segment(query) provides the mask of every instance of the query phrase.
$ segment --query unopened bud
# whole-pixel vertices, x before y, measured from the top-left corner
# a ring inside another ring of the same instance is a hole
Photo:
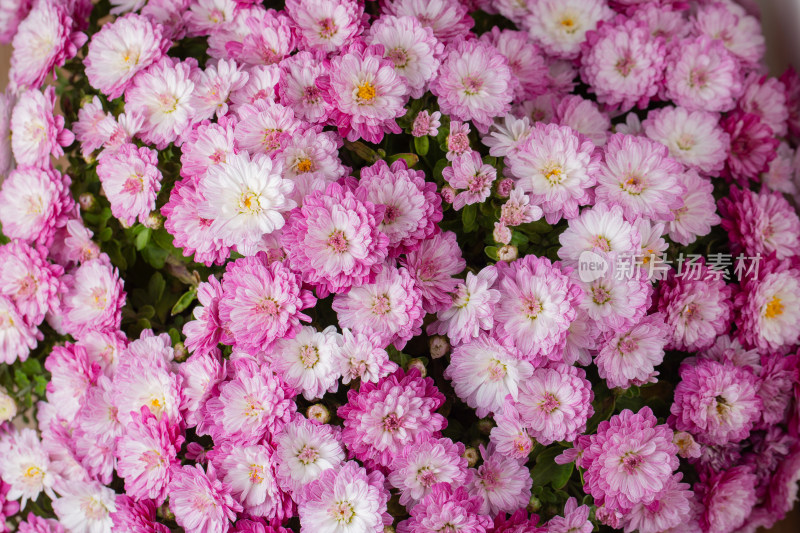
[[[518,250],[516,246],[508,244],[510,245],[505,245],[498,249],[497,253],[498,259],[502,261],[509,262],[514,261],[518,256]]]
[[[481,419],[478,423],[478,429],[481,434],[485,435],[489,435],[494,425],[491,419]]]
[[[449,186],[444,186],[442,189],[441,194],[444,202],[449,203],[447,204],[452,204],[454,200],[456,195],[456,190]]]
[[[183,342],[178,342],[173,346],[174,353],[174,357],[175,361],[180,362],[184,361],[188,356],[188,351]]]
[[[413,358],[408,361],[407,368],[409,370],[413,368],[419,370],[421,377],[427,377],[427,370],[424,363],[421,359],[417,358]]]
[[[151,212],[147,217],[143,225],[148,228],[152,230],[156,230],[162,227],[164,221],[164,217],[157,212]]]
[[[536,513],[541,509],[542,505],[541,501],[536,496],[532,495],[529,500],[527,507],[527,511],[530,513]]]
[[[473,447],[469,447],[465,449],[465,450],[462,456],[467,460],[468,467],[474,467],[477,463],[479,459],[479,454],[477,450]]]
[[[82,210],[87,211],[92,211],[97,205],[96,197],[92,194],[87,192],[79,195],[79,203]]]
[[[512,231],[505,225],[497,221],[494,226],[493,234],[493,238],[496,242],[504,245],[508,245],[511,241],[512,237]]]
[[[0,387],[0,423],[13,420],[17,413],[17,407],[13,398],[8,394],[6,390]]]
[[[430,338],[429,343],[429,348],[432,359],[437,359],[442,357],[448,353],[450,349],[450,345],[447,338],[443,336],[437,335]]]
[[[324,424],[329,422],[331,418],[329,410],[322,404],[314,404],[307,408],[306,415],[308,419],[316,422]]]
[[[510,195],[514,187],[514,181],[508,178],[504,178],[498,182],[497,187],[497,194],[502,198],[508,198]]]

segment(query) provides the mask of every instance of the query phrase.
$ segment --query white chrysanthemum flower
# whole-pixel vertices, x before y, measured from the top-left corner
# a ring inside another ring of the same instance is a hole
[[[345,460],[344,450],[333,427],[326,424],[315,424],[302,417],[298,418],[286,425],[276,438],[276,450],[278,462],[278,475],[282,483],[294,492],[298,492],[304,485],[317,479],[324,470],[337,467]]]
[[[20,500],[20,505],[23,509],[28,499],[36,500],[41,492],[45,492],[50,498],[54,498],[53,486],[56,481],[56,476],[51,467],[50,460],[35,431],[25,427],[17,433],[12,433],[0,441],[0,478],[11,487],[6,495],[6,500]]]
[[[293,339],[284,338],[277,341],[274,350],[268,357],[274,368],[282,377],[287,384],[302,393],[307,400],[312,400],[320,398],[327,392],[335,392],[340,375],[337,369],[336,361],[338,354],[339,337],[334,326],[329,326],[321,332],[310,326],[304,326]]]
[[[529,34],[549,54],[560,58],[571,59],[577,57],[580,51],[580,45],[585,39],[587,31],[596,29],[598,22],[610,19],[614,14],[604,0],[541,0],[531,3],[530,11],[524,18],[524,25],[528,27]]]
[[[64,484],[60,492],[61,497],[53,501],[53,508],[60,522],[67,531],[78,533],[109,533],[113,525],[111,515],[116,509],[114,491],[96,481],[84,481],[74,480]]]

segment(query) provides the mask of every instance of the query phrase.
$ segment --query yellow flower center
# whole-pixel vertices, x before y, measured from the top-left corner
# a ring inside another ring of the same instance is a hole
[[[765,317],[771,319],[782,315],[784,310],[784,306],[781,300],[778,296],[774,296],[771,301],[767,304],[765,312]]]
[[[42,471],[39,467],[35,466],[30,466],[25,470],[24,477],[29,479],[38,478],[42,477]]]
[[[310,171],[312,167],[312,163],[310,159],[309,158],[305,158],[298,162],[297,167],[297,171],[301,173],[305,173]]]
[[[376,91],[374,86],[370,82],[366,81],[363,84],[359,85],[357,94],[358,98],[362,100],[369,101],[373,99],[376,95]]]

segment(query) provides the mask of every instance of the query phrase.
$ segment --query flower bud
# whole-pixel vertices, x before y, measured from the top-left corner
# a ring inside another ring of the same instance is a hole
[[[498,182],[497,187],[497,193],[499,197],[504,198],[508,198],[510,195],[514,187],[514,181],[508,178],[504,178]]]
[[[479,454],[476,448],[472,447],[467,447],[462,455],[467,461],[468,467],[474,467],[477,463],[479,459]]]
[[[17,413],[17,407],[13,398],[9,395],[5,389],[0,388],[0,423],[13,420]]]
[[[498,249],[497,253],[498,259],[503,261],[510,262],[515,260],[518,256],[518,251],[517,247],[513,245],[507,244]]]
[[[415,367],[420,373],[421,377],[427,377],[427,370],[424,363],[421,359],[417,358],[413,358],[408,361],[407,368],[409,370]]]
[[[429,348],[432,359],[437,359],[442,357],[448,353],[450,349],[450,345],[447,338],[441,335],[437,335],[430,338],[429,343]]]
[[[331,416],[329,410],[322,404],[318,404],[320,403],[309,406],[306,412],[307,418],[315,422],[324,424],[329,422],[331,420]]]

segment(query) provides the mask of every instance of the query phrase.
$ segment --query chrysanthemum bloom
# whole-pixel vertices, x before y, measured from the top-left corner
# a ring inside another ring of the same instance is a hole
[[[65,533],[63,526],[57,521],[53,519],[46,519],[29,512],[26,520],[20,523],[17,531],[20,533]],[[155,529],[155,533],[168,533],[169,530]],[[133,530],[136,533],[140,533],[139,531]]]
[[[577,265],[581,252],[590,251],[598,253],[610,253],[638,255],[640,251],[640,235],[636,228],[624,218],[622,206],[616,205],[610,206],[605,203],[597,203],[590,209],[584,210],[578,218],[570,220],[568,228],[558,237],[561,245],[557,255],[569,266]]]
[[[507,201],[501,206],[500,223],[510,226],[517,226],[529,223],[539,219],[543,216],[543,212],[541,208],[530,203],[530,198],[520,188],[515,188],[510,193]]]
[[[481,495],[471,494],[461,485],[454,487],[449,483],[440,483],[433,486],[429,494],[410,510],[410,517],[398,524],[397,529],[398,533],[437,533],[448,528],[459,533],[484,533],[491,530],[493,524],[492,519],[481,511],[482,501]]]
[[[324,470],[319,478],[305,485],[299,496],[298,514],[301,520],[301,533],[335,532],[344,533],[381,533],[386,525],[391,524],[392,519],[387,510],[387,504],[389,493],[384,486],[385,478],[379,471],[368,472],[353,461],[347,461],[340,468]]]
[[[785,86],[776,78],[752,72],[744,81],[744,91],[737,107],[745,113],[751,113],[759,116],[762,122],[768,126],[777,137],[784,137],[787,133],[787,124],[789,113],[786,103]]]
[[[721,219],[716,212],[713,191],[714,187],[710,179],[701,177],[696,171],[691,169],[679,175],[685,190],[682,196],[683,206],[674,211],[674,219],[669,221],[668,226],[670,239],[685,246],[693,242],[700,236],[708,235],[711,231],[712,226],[719,224]]]
[[[243,9],[235,12],[235,18],[244,22],[242,26],[243,33],[235,36],[236,38],[225,43],[225,51],[234,59],[240,63],[251,66],[276,64],[295,51],[296,43],[292,30],[290,18],[283,12],[272,10],[253,9],[248,11]]]
[[[192,180],[185,179],[176,182],[170,194],[170,199],[161,209],[161,214],[166,217],[164,227],[173,237],[174,246],[181,249],[185,257],[193,257],[196,262],[208,265],[221,264],[229,257],[230,247],[225,245],[223,241],[211,228],[213,221],[202,217],[199,212],[199,205],[204,201]]]
[[[179,466],[175,465],[173,469],[169,489],[169,508],[175,516],[177,523],[183,528],[200,533],[213,533],[227,531],[231,522],[236,520],[236,513],[242,511],[242,506],[235,501],[231,495],[230,486],[218,479],[213,468],[210,464],[206,473],[200,465],[189,465]]]
[[[59,498],[53,500],[52,507],[61,525],[68,531],[84,531],[88,532],[109,531],[113,524],[111,514],[116,510],[114,490],[96,481],[88,481],[76,479],[65,481],[59,489]]]
[[[0,42],[4,44],[10,44],[13,38],[16,33],[20,23],[25,19],[32,8],[33,0],[12,0],[0,2]]]
[[[664,347],[670,342],[670,329],[663,314],[657,313],[646,316],[633,326],[606,333],[605,338],[595,359],[600,377],[606,380],[609,388],[619,387],[625,389],[633,385],[639,386],[656,381],[655,377],[659,374],[655,369],[664,359]]]
[[[483,163],[480,154],[476,151],[471,151],[454,158],[452,165],[444,168],[442,172],[445,179],[450,186],[458,191],[452,203],[455,210],[459,210],[465,206],[485,201],[491,193],[491,187],[497,177],[497,172],[494,166]]]
[[[55,498],[53,487],[58,478],[52,468],[50,459],[35,431],[29,428],[24,428],[18,431],[14,431],[7,435],[0,444],[0,474],[5,483],[11,486],[5,496],[9,500],[20,500],[20,505],[24,507],[29,498],[35,501],[43,491],[51,498]]]
[[[794,396],[794,385],[797,381],[800,370],[798,366],[798,360],[800,352],[786,356],[775,352],[761,357],[762,369],[759,376],[759,390],[758,394],[762,401],[761,421],[758,426],[777,425],[783,421]]]
[[[629,533],[636,531],[640,533],[661,533],[675,528],[679,529],[692,515],[693,494],[688,483],[680,483],[683,474],[678,473],[673,476],[662,491],[657,496],[652,504],[638,503],[623,516],[624,532]]]
[[[800,219],[791,204],[778,192],[768,192],[763,190],[759,193],[746,189],[742,190],[737,187],[731,187],[729,197],[724,197],[719,200],[719,209],[722,219],[721,226],[729,235],[731,242],[731,251],[735,254],[743,252],[747,256],[767,256],[774,252],[777,259],[780,260],[800,255]]]
[[[130,85],[135,75],[161,59],[171,45],[170,41],[162,36],[162,26],[153,23],[146,17],[134,13],[130,13],[102,26],[89,42],[88,51],[85,59],[86,75],[91,86],[112,99],[120,97]]]
[[[388,236],[391,256],[416,250],[425,241],[439,231],[437,224],[442,219],[441,198],[437,193],[435,183],[426,182],[424,172],[409,169],[406,162],[401,159],[389,166],[382,159],[372,165],[361,169],[359,187],[367,190],[366,199],[374,204],[386,206],[385,214],[378,229]]]
[[[401,491],[400,498],[400,504],[404,505],[409,509],[413,509],[416,504],[426,496],[432,492],[434,486],[439,483],[448,483],[458,485],[464,484],[468,480],[467,460],[462,456],[465,448],[462,443],[456,443],[446,438],[435,439],[429,437],[404,447],[392,462],[388,479],[392,486]]]
[[[501,412],[495,413],[494,418],[496,425],[490,432],[490,441],[497,453],[519,460],[526,460],[533,448],[534,444],[533,440],[521,419],[521,416],[515,404],[511,399],[507,399]]]
[[[121,363],[113,377],[113,405],[118,414],[117,418],[124,427],[130,423],[141,411],[142,407],[146,407],[157,417],[164,415],[173,424],[178,424],[182,419],[180,410],[183,403],[181,387],[181,376],[171,372],[163,360],[160,364],[155,361],[142,360],[135,357],[129,357]]]
[[[741,69],[735,57],[726,49],[722,42],[710,39],[705,35],[681,40],[673,44],[667,58],[665,73],[665,96],[676,104],[689,110],[701,110],[713,112],[727,111],[733,108],[743,89]]]
[[[237,123],[236,119],[230,116],[221,118],[217,123],[210,123],[206,121],[197,124],[187,136],[185,141],[181,148],[181,175],[188,178],[201,179],[210,167],[225,163],[230,155],[238,152],[235,146],[234,135],[234,129]]]
[[[514,405],[519,413],[521,423],[529,430],[529,434],[538,442],[546,446],[556,441],[572,441],[581,433],[585,431],[587,421],[594,413],[591,403],[594,398],[590,383],[586,380],[584,370],[579,368],[561,363],[555,363],[546,367],[534,369],[532,377],[521,383],[518,402]]]
[[[275,472],[277,465],[274,449],[266,444],[243,446],[225,444],[217,447],[208,454],[219,478],[229,488],[234,499],[243,505],[244,511],[249,515],[281,520],[291,515],[292,504],[288,495],[280,489]]]
[[[169,483],[172,466],[180,464],[177,456],[184,439],[177,426],[173,424],[163,414],[157,418],[144,406],[140,413],[135,413],[116,443],[117,472],[125,481],[125,493],[137,499],[148,498],[155,500],[157,505],[162,504],[167,496],[167,487]]]
[[[584,293],[579,304],[594,322],[601,332],[619,331],[632,326],[644,317],[646,311],[650,305],[653,288],[646,276],[628,276],[623,269],[620,274],[614,272],[616,261],[615,254],[602,254],[601,256],[609,267],[603,275],[590,282],[584,282],[573,275]]]
[[[326,392],[336,392],[340,375],[336,362],[338,355],[338,336],[335,326],[330,326],[319,332],[313,327],[304,325],[293,338],[279,338],[267,354],[265,358],[286,383],[310,401],[323,397]]]
[[[581,289],[568,278],[558,265],[554,265],[546,258],[529,255],[510,264],[501,261],[496,265],[499,273],[497,285],[500,296],[495,318],[498,324],[498,334],[509,336],[526,359],[541,356],[548,357],[564,344],[567,328],[576,315],[576,310],[581,298]]]
[[[650,504],[668,484],[678,466],[677,447],[672,442],[672,430],[666,425],[659,425],[650,408],[645,406],[637,414],[627,409],[598,425],[597,434],[587,437],[587,442],[579,444],[581,452],[575,462],[584,469],[584,490],[593,496],[597,502],[611,508],[626,510],[639,503]]]
[[[432,30],[435,37],[446,44],[450,41],[465,36],[474,25],[474,20],[470,16],[467,6],[455,0],[393,0],[382,5],[384,12],[398,17],[407,16],[416,18],[424,27],[428,27]]]
[[[435,386],[431,378],[422,378],[415,368],[406,373],[401,369],[375,384],[362,382],[358,391],[352,389],[348,391],[348,403],[338,409],[337,415],[344,420],[343,440],[351,456],[360,460],[369,466],[389,467],[394,457],[407,445],[415,440],[435,434],[446,426],[447,422],[443,416],[434,412],[444,403],[444,397]]]
[[[294,188],[293,183],[281,176],[281,165],[263,154],[254,155],[251,159],[247,152],[229,155],[224,163],[209,168],[205,176],[200,180],[198,191],[203,198],[198,208],[199,216],[211,221],[209,232],[224,242],[225,246],[236,246],[242,254],[253,255],[264,234],[271,234],[285,225],[284,213],[288,212],[297,205],[290,197]]]
[[[765,264],[759,265],[758,277],[744,276],[744,281],[741,285],[741,291],[736,294],[734,304],[736,311],[737,337],[746,347],[757,347],[762,350],[777,350],[797,343],[800,338],[800,328],[796,327],[800,320],[800,270],[789,265],[787,261],[781,262],[768,258]]]
[[[316,191],[304,199],[303,205],[290,213],[289,219],[281,234],[282,244],[287,252],[287,260],[292,269],[301,273],[304,281],[316,287],[318,296],[323,297],[332,292],[338,293],[370,281],[380,270],[388,251],[388,237],[377,229],[386,208],[366,201],[366,190],[356,190],[354,194],[337,183],[331,183],[324,192]]]
[[[131,84],[125,91],[125,113],[141,112],[144,119],[143,127],[138,136],[146,143],[153,144],[160,150],[166,148],[168,144],[178,141],[180,137],[186,133],[192,123],[194,111],[191,105],[191,98],[195,88],[192,78],[192,70],[197,68],[195,60],[179,61],[168,57],[164,57],[133,78]]]
[[[288,0],[285,8],[294,25],[296,31],[301,41],[302,49],[311,50],[317,49],[327,53],[338,51],[357,37],[363,30],[364,5],[353,0]]]
[[[790,66],[784,72],[779,79],[784,86],[786,103],[789,113],[787,123],[788,131],[791,135],[796,136],[800,135],[800,110],[798,110],[798,104],[800,101],[800,76],[796,70]]]
[[[216,65],[211,64],[198,73],[194,80],[196,86],[191,101],[191,105],[194,111],[194,120],[210,119],[215,116],[219,118],[228,113],[228,102],[231,92],[241,88],[247,83],[249,76],[235,61],[222,59],[218,61]]]
[[[767,170],[769,162],[775,158],[779,140],[773,135],[773,131],[755,114],[742,112],[737,110],[723,118],[720,124],[730,137],[731,146],[726,163],[725,174],[740,184],[746,186],[752,180],[757,182],[759,174]]]
[[[607,113],[601,110],[595,102],[577,95],[567,95],[561,97],[555,110],[554,121],[563,126],[567,126],[586,137],[597,146],[603,146],[607,141],[611,127],[610,119]],[[621,125],[617,125],[617,131],[622,132]]]
[[[376,20],[370,28],[367,43],[372,45],[379,44],[384,46],[384,56],[392,62],[396,71],[406,82],[411,97],[418,98],[422,96],[428,84],[436,75],[444,49],[443,45],[436,39],[430,27],[425,27],[415,18],[408,16],[397,17],[388,15],[384,15]]]
[[[438,135],[438,129],[441,125],[440,121],[441,113],[437,111],[430,113],[426,110],[421,110],[415,118],[412,127],[412,134],[414,137],[433,136]]]
[[[760,175],[760,182],[771,190],[780,192],[788,195],[791,197],[797,197],[799,192],[800,180],[795,180],[795,169],[797,165],[794,160],[800,161],[799,156],[785,141],[781,141],[777,149],[775,158],[771,161],[767,170]]]
[[[292,198],[298,205],[302,205],[303,199],[314,190],[325,191],[329,183],[338,180],[348,172],[339,159],[338,152],[341,140],[335,132],[326,131],[318,132],[314,129],[309,129],[305,131],[296,130],[283,144],[281,152],[277,154],[276,158],[283,163],[282,168],[282,176],[294,182],[294,192]]]
[[[340,326],[373,336],[380,347],[392,344],[398,349],[402,349],[408,340],[421,333],[421,327],[425,314],[422,308],[421,291],[415,287],[413,279],[405,268],[396,268],[386,263],[373,282],[354,287],[344,294],[336,294],[331,307],[337,314]]]
[[[165,525],[158,523],[156,512],[157,507],[155,501],[148,499],[144,499],[136,500],[125,494],[116,495],[115,502],[116,510],[110,514],[113,522],[112,530],[122,530],[134,533],[169,533],[169,528]],[[48,531],[31,531],[30,533],[51,533]]]
[[[351,141],[362,139],[376,144],[382,140],[385,133],[400,133],[401,129],[394,120],[406,113],[404,106],[408,89],[405,81],[395,70],[392,62],[384,57],[382,45],[365,46],[361,43],[354,43],[347,51],[331,60],[328,75],[317,79],[317,86],[324,92],[324,97],[332,106],[330,122],[337,127],[340,135]]]
[[[265,154],[271,157],[280,150],[289,136],[300,127],[301,122],[295,118],[292,109],[277,103],[266,100],[260,100],[252,104],[244,104],[237,109],[237,114],[240,120],[235,127],[235,135],[236,145],[239,149],[248,151],[251,155],[260,154]]]
[[[488,32],[481,35],[481,39],[491,44],[508,59],[509,68],[518,82],[515,86],[515,99],[522,100],[534,97],[547,91],[549,74],[545,60],[541,51],[529,38],[525,32],[506,29],[502,30],[496,26]]]
[[[175,41],[183,39],[187,34],[184,16],[189,9],[190,5],[195,5],[189,0],[149,0],[145,6],[140,11],[142,15],[150,19],[151,21],[163,25],[162,32],[165,37]]]
[[[34,3],[33,8],[19,25],[13,39],[13,52],[11,56],[11,68],[9,72],[9,80],[18,88],[37,88],[41,86],[49,74],[53,73],[55,68],[63,66],[67,60],[73,58],[86,41],[88,36],[75,30],[70,7],[51,0],[43,0]]]
[[[317,479],[325,470],[338,468],[345,460],[345,454],[337,428],[326,424],[316,424],[301,416],[297,416],[282,429],[274,438],[276,450],[277,474],[282,486],[291,491],[296,502],[300,499],[302,487]]]
[[[711,533],[720,533],[737,530],[745,523],[756,501],[756,486],[759,481],[748,466],[737,466],[716,472],[708,471],[701,473],[701,482],[694,487],[698,499],[704,508],[700,520],[703,531]]]
[[[750,370],[727,363],[721,363],[714,361],[699,361],[695,364],[682,364],[681,369],[681,380],[676,387],[674,401],[671,407],[671,423],[678,430],[690,432],[701,443],[713,445],[722,445],[731,442],[737,442],[747,437],[754,423],[758,421],[762,404],[761,400],[757,395],[757,378]]]
[[[531,133],[532,127],[530,119],[527,117],[518,118],[511,114],[507,114],[502,121],[497,120],[490,129],[487,135],[482,136],[481,142],[489,148],[490,155],[497,157],[505,157],[513,153],[522,148]]]
[[[614,14],[602,0],[545,0],[529,5],[529,12],[522,20],[523,26],[527,27],[529,35],[550,55],[560,58],[573,59],[579,56],[581,49],[581,43],[585,40],[587,32],[595,29],[600,21],[609,20]]]
[[[508,65],[508,59],[489,43],[477,40],[461,40],[451,45],[439,70],[439,74],[431,83],[430,91],[437,97],[441,111],[455,119],[472,122],[480,132],[486,133],[493,122],[494,117],[502,116],[509,111],[516,82]]]
[[[261,252],[256,256],[237,259],[234,263],[229,264],[222,283],[223,293],[219,303],[219,314],[221,322],[227,324],[236,346],[243,349],[263,350],[268,348],[274,341],[285,337],[292,338],[301,328],[300,320],[310,322],[310,318],[301,311],[313,306],[316,300],[310,291],[301,288],[299,276],[281,262],[269,263],[265,254]]]
[[[58,293],[61,287],[60,278],[63,274],[63,267],[51,264],[47,260],[47,250],[42,247],[32,247],[22,241],[16,240],[0,247],[0,294],[4,295],[12,301],[19,312],[32,325],[40,324],[48,311],[56,312],[59,307]]]
[[[694,32],[722,42],[728,50],[743,62],[745,66],[751,68],[757,65],[763,58],[765,51],[765,40],[759,19],[747,13],[742,5],[721,2],[702,5],[692,19]]]
[[[342,377],[342,383],[345,385],[359,378],[362,382],[377,382],[382,378],[396,371],[399,366],[390,360],[387,352],[380,344],[375,335],[368,335],[358,332],[352,332],[347,328],[343,328],[342,335],[335,362],[337,371]]]
[[[476,339],[468,341],[454,348],[451,357],[450,364],[445,371],[444,376],[452,381],[454,390],[460,399],[476,410],[476,415],[482,418],[492,413],[501,413],[507,396],[517,401],[520,385],[530,379],[534,371],[530,363],[520,358],[520,354],[515,352],[513,347],[505,346],[484,333]]]
[[[326,65],[314,55],[306,51],[302,51],[281,62],[278,90],[282,104],[291,108],[297,117],[313,123],[320,123],[325,121],[332,108],[330,103],[324,99],[322,90],[316,86],[316,81],[319,77],[327,75],[328,69]]]
[[[218,30],[222,30],[234,17],[234,12],[238,3],[234,0],[199,0],[191,3],[189,10],[183,14],[187,30],[189,36],[197,36],[214,34]]]
[[[447,151],[446,155],[446,159],[452,162],[458,157],[471,152],[469,136],[470,130],[469,124],[458,120],[451,120],[449,133],[446,138]]]
[[[137,148],[135,144],[124,144],[118,150],[111,152],[103,151],[98,160],[97,173],[103,186],[103,190],[110,203],[114,216],[129,226],[133,225],[137,219],[142,223],[146,222],[148,216],[156,206],[156,198],[161,188],[162,175],[157,166],[158,158],[156,151],[146,147]]]
[[[104,145],[107,140],[104,130],[104,123],[109,123],[114,121],[113,117],[104,111],[100,100],[97,96],[93,96],[91,101],[86,101],[78,112],[78,120],[71,125],[74,132],[76,139],[81,145],[81,153],[84,159],[89,159],[93,152]]]
[[[595,154],[595,147],[591,141],[581,138],[572,128],[551,124],[535,123],[528,138],[520,145],[519,149],[509,154],[506,161],[508,169],[515,178],[515,187],[522,191],[529,194],[534,205],[540,206],[548,223],[554,224],[562,217],[569,219],[577,217],[579,206],[589,204],[591,199],[590,188],[594,185],[599,168],[598,164],[599,156]]]
[[[453,277],[462,272],[466,264],[461,256],[461,252],[454,233],[448,231],[436,235],[421,242],[417,250],[409,252],[399,259],[401,265],[407,268],[414,281],[416,286],[422,293],[423,308],[426,312],[431,313],[448,308],[452,300],[450,294],[454,291],[459,280]]]
[[[495,310],[501,296],[500,292],[492,287],[497,279],[497,272],[495,268],[490,266],[483,269],[476,275],[468,271],[466,280],[457,284],[452,291],[450,307],[439,310],[437,314],[437,321],[428,326],[428,334],[435,333],[442,335],[447,335],[451,342],[455,344],[463,343],[478,337],[482,331],[491,331],[495,321]]]
[[[101,374],[101,369],[99,365],[91,361],[84,347],[68,343],[63,346],[55,346],[45,362],[45,367],[51,374],[51,378],[47,393],[47,399],[56,408],[59,415],[66,419],[73,419],[83,404],[89,388],[94,385]]]
[[[662,39],[653,37],[644,23],[618,16],[613,22],[602,24],[598,30],[587,32],[586,39],[581,45],[582,50],[581,63],[581,77],[597,96],[598,102],[626,111],[636,106],[644,109],[650,100],[656,93],[663,74],[665,59],[665,47]]]
[[[114,120],[111,115],[108,120],[101,122],[98,126],[100,133],[105,140],[103,146],[106,150],[113,151],[117,149],[124,144],[133,142],[134,136],[138,134],[142,128],[144,123],[144,117],[140,111],[135,110],[129,113],[121,113]]]
[[[663,319],[670,328],[669,347],[693,353],[710,347],[718,336],[728,331],[732,314],[732,287],[726,284],[722,277],[711,273],[702,260],[692,266],[692,272],[679,277],[672,270],[659,285],[658,308],[664,315]]]
[[[485,449],[481,444],[480,451],[484,463],[476,470],[471,471],[472,478],[468,488],[470,496],[479,496],[482,500],[480,510],[481,514],[490,515],[495,515],[499,513],[510,513],[526,505],[531,497],[532,480],[529,471],[524,462],[495,453],[493,448]]]
[[[125,302],[125,294],[122,281],[116,268],[112,267],[107,257],[86,262],[70,274],[62,278],[67,290],[62,300],[63,316],[63,326],[69,333],[78,338],[91,331],[105,331],[118,329],[121,321],[121,309]]]
[[[71,145],[76,137],[70,130],[65,129],[65,121],[64,117],[55,113],[55,87],[49,86],[43,92],[38,89],[26,90],[20,95],[12,112],[10,125],[11,131],[11,147],[17,164],[21,166],[34,166],[46,169],[50,167],[50,156],[58,158],[64,155],[63,147]]]
[[[196,427],[200,422],[200,412],[205,403],[214,393],[214,387],[225,378],[225,369],[221,362],[221,355],[218,349],[212,349],[208,351],[202,351],[195,353],[180,365],[179,372],[183,379],[183,402],[181,406],[187,427]]]

